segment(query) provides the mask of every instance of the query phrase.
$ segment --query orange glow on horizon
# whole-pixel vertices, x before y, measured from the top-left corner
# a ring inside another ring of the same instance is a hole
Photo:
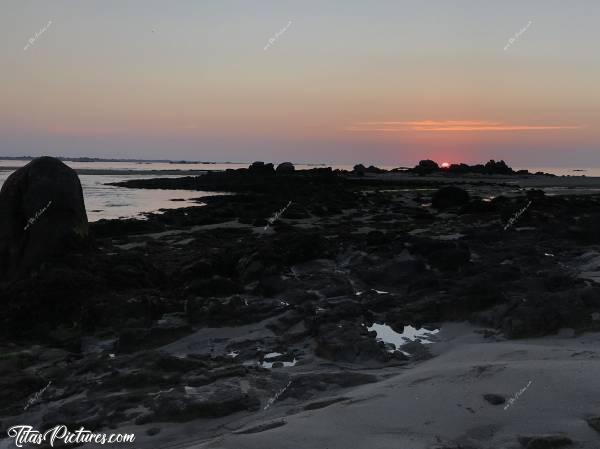
[[[348,131],[371,132],[405,132],[409,131],[426,132],[472,132],[495,131],[499,132],[506,131],[529,131],[552,130],[565,130],[582,129],[584,125],[532,125],[508,124],[501,122],[466,120],[462,121],[458,120],[437,121],[431,120],[423,120],[421,121],[391,121],[369,122],[359,122],[344,130]]]

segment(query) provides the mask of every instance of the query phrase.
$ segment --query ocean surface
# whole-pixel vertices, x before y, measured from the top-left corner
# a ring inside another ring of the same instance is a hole
[[[111,174],[79,174],[82,185],[88,218],[90,222],[106,219],[141,217],[144,212],[155,212],[161,209],[169,209],[202,204],[192,200],[216,194],[211,192],[179,190],[134,189],[111,186],[105,184],[133,179],[141,179],[159,177],[177,177],[178,175],[147,174],[143,172],[150,170],[177,170],[172,164],[149,164],[93,162],[89,163],[73,162],[65,162],[73,169],[106,170]],[[0,167],[6,168],[11,167],[17,168],[26,164],[28,161],[0,160]],[[0,186],[6,179],[14,170],[10,169],[0,169]],[[185,164],[178,169],[190,170],[195,168]],[[123,175],[117,172],[123,170]],[[136,173],[131,170],[140,171]]]
[[[132,179],[139,179],[159,177],[177,177],[185,174],[172,173],[176,171],[201,170],[222,170],[248,167],[249,163],[218,163],[118,162],[76,162],[66,161],[66,164],[75,169],[84,170],[79,176],[82,183],[87,213],[89,221],[130,217],[142,217],[144,213],[193,205],[198,205],[202,203],[192,200],[217,194],[212,192],[178,190],[134,189],[111,186],[106,184]],[[600,176],[600,168],[585,169],[544,167],[525,167],[531,172],[541,171],[566,176]],[[0,160],[0,186],[13,171],[29,162],[18,160]],[[295,164],[297,169],[315,168],[323,165]],[[353,165],[335,165],[331,168],[351,170]],[[398,166],[379,166],[390,170]],[[156,173],[168,169],[170,174]],[[96,174],[87,173],[86,170],[100,172]]]

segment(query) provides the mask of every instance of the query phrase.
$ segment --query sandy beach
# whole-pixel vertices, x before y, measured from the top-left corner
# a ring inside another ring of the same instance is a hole
[[[400,448],[424,449],[438,447],[519,448],[518,437],[551,434],[568,434],[575,442],[573,447],[593,449],[598,446],[598,432],[591,428],[585,420],[597,414],[600,403],[597,381],[600,371],[599,334],[564,337],[559,336],[515,341],[487,341],[467,326],[449,323],[442,326],[439,343],[433,345],[434,358],[393,374],[385,373],[391,377],[374,384],[341,391],[335,396],[319,398],[324,407],[303,412],[301,404],[283,400],[261,419],[246,423],[240,429],[229,425],[223,436],[210,441],[186,446],[192,448],[253,448],[275,447],[289,449],[304,447],[346,448],[350,447],[383,449]],[[511,404],[492,405],[483,398],[487,394],[499,394],[510,399],[530,382],[530,386]],[[261,426],[273,428],[260,431]]]

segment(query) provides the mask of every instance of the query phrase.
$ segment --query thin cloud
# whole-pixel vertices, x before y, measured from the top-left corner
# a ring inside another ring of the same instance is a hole
[[[448,120],[444,121],[426,120],[420,121],[383,121],[361,122],[355,124],[345,129],[346,131],[365,132],[405,132],[409,131],[426,132],[484,132],[489,131],[493,132],[512,131],[528,131],[551,130],[580,129],[584,127],[580,125],[532,125],[510,124],[500,122],[469,120]]]

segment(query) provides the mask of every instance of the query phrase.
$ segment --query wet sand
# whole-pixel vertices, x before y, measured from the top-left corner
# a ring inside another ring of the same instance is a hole
[[[397,368],[386,380],[312,399],[311,403],[322,401],[322,408],[303,411],[300,404],[291,399],[283,400],[252,418],[230,423],[218,431],[221,435],[214,438],[194,438],[194,423],[168,426],[160,435],[151,438],[142,436],[136,441],[140,448],[175,448],[288,449],[305,448],[424,449],[436,447],[518,448],[518,436],[542,435],[566,433],[576,444],[572,447],[596,449],[599,436],[585,420],[597,414],[600,406],[600,334],[586,334],[575,337],[567,330],[556,336],[515,341],[496,341],[483,338],[472,325],[446,322],[432,347],[434,358],[410,367]],[[506,403],[493,406],[482,397],[491,393],[506,397]],[[173,438],[183,443],[169,443]]]

